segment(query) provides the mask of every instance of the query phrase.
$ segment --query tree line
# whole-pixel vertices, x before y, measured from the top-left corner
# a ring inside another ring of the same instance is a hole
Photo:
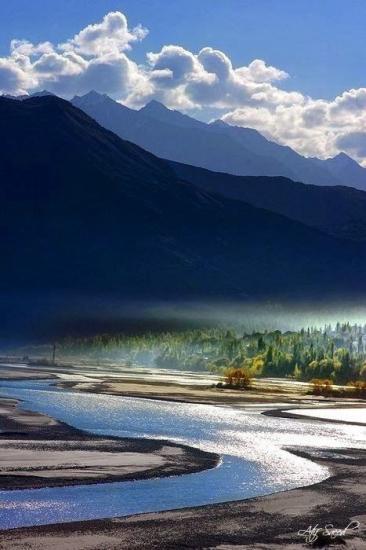
[[[323,328],[308,328],[297,331],[282,332],[278,330],[239,334],[235,329],[213,328],[132,335],[121,334],[115,335],[104,334],[86,338],[68,338],[58,344],[58,354],[65,359],[83,358],[99,362],[110,362],[145,365],[152,365],[157,367],[196,371],[206,370],[217,373],[223,373],[230,369],[243,369],[249,377],[287,377],[299,380],[327,379],[333,383],[344,384],[351,381],[366,381],[366,326],[337,323],[334,327],[328,325]]]

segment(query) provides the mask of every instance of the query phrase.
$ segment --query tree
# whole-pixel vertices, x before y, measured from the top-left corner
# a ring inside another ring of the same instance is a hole
[[[244,368],[239,368],[231,367],[225,371],[224,378],[226,385],[237,388],[243,389],[247,389],[250,387],[251,379],[248,370]]]
[[[298,365],[297,363],[294,368],[293,374],[293,378],[297,380],[301,380],[302,378],[302,371]]]
[[[258,338],[257,343],[257,348],[258,352],[261,352],[265,350],[266,345],[262,335]]]
[[[262,355],[258,355],[253,358],[251,368],[251,372],[252,372],[254,376],[259,376],[262,374],[264,366],[264,359]]]

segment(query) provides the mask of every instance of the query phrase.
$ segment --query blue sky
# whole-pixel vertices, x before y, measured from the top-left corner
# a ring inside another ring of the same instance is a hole
[[[142,61],[146,50],[159,50],[163,44],[178,44],[196,52],[207,44],[228,53],[235,65],[243,65],[258,57],[277,67],[284,69],[291,75],[291,87],[316,97],[330,98],[349,88],[357,88],[365,84],[366,64],[365,32],[366,26],[366,1],[360,0],[169,0],[1,0],[0,5],[1,34],[0,39],[0,55],[7,54],[10,40],[15,37],[37,42],[45,40],[61,41],[77,32],[86,25],[101,18],[106,12],[120,10],[126,14],[131,25],[142,24],[150,29],[150,33],[143,43],[134,48],[134,59]]]
[[[366,166],[366,50],[365,46],[366,0],[1,0],[0,5],[0,94],[22,95],[45,88],[65,98],[83,94],[93,88],[131,107],[138,108],[153,98],[170,106],[206,120],[219,117],[231,124],[256,128],[269,138],[292,147],[304,155],[326,158],[344,151]]]

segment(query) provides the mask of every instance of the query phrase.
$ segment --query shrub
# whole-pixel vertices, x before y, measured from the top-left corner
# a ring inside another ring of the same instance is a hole
[[[225,385],[229,387],[237,388],[242,389],[249,389],[251,382],[251,378],[249,372],[246,368],[239,368],[231,367],[226,370],[224,374]]]
[[[353,389],[355,396],[363,398],[366,398],[366,382],[362,380],[357,380],[359,381],[355,381],[348,383],[350,384],[346,384]]]
[[[321,395],[325,396],[333,394],[332,393],[333,387],[333,383],[331,380],[327,379],[312,379],[311,382],[313,386],[312,388],[312,392],[310,392],[314,395]]]

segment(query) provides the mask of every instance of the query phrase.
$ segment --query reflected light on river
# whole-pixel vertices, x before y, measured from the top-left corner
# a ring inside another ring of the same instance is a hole
[[[105,435],[166,439],[220,454],[222,458],[222,464],[215,469],[188,475],[140,481],[57,488],[0,492],[0,527],[7,527],[118,516],[248,498],[318,482],[328,476],[328,470],[311,461],[288,452],[285,447],[340,448],[365,448],[366,427],[331,423],[264,416],[257,410],[242,410],[229,407],[181,403],[54,390],[45,382],[10,382],[0,385],[0,394],[25,400],[23,407],[48,414],[78,428]]]

